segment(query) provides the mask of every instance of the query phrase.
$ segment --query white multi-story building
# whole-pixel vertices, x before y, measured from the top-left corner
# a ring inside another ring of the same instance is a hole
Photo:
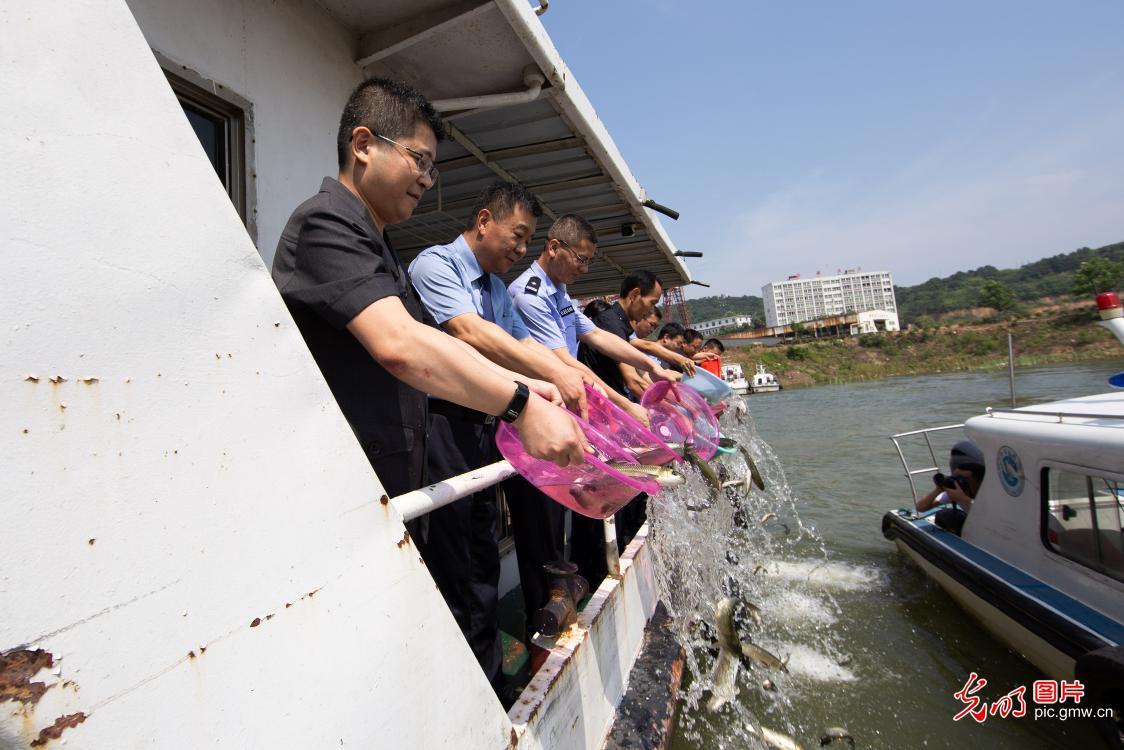
[[[705,336],[709,336],[714,333],[726,329],[744,326],[752,326],[752,317],[745,315],[735,315],[716,319],[710,320],[691,326]]]
[[[872,310],[884,310],[896,316],[897,309],[891,273],[887,272],[867,272],[849,269],[839,275],[801,278],[797,274],[784,281],[771,282],[762,288],[766,315],[767,326],[772,327],[819,319],[851,312],[857,313]]]

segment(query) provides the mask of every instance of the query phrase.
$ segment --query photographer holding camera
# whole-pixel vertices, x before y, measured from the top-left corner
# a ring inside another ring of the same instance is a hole
[[[917,512],[924,512],[938,506],[946,505],[932,519],[939,526],[956,534],[960,533],[973,499],[978,492],[985,473],[983,454],[976,445],[969,440],[962,440],[953,446],[950,453],[949,474],[937,473],[933,475],[934,489],[915,503]]]

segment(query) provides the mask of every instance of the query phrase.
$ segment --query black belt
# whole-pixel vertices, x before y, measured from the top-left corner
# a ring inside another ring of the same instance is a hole
[[[496,423],[497,417],[444,400],[432,398],[429,401],[429,411],[446,417],[450,419],[454,419],[475,424],[490,425]]]

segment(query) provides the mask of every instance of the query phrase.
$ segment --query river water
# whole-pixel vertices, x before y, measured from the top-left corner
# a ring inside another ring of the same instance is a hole
[[[907,377],[748,396],[752,422],[726,430],[749,445],[769,490],[741,504],[750,526],[731,535],[731,505],[720,501],[711,510],[685,511],[674,494],[653,511],[653,531],[665,594],[683,636],[697,644],[689,653],[685,697],[673,749],[760,747],[754,733],[762,726],[795,738],[803,748],[819,747],[824,727],[846,726],[859,748],[935,748],[958,747],[1020,748],[1098,746],[1093,731],[1078,721],[1034,720],[1029,686],[1042,675],[980,628],[880,533],[880,521],[886,510],[911,505],[909,488],[889,434],[961,422],[990,406],[1005,407],[1010,404],[1006,373],[961,373]],[[714,659],[698,621],[709,619],[714,600],[730,593],[731,584],[738,595],[760,605],[762,623],[746,625],[754,642],[787,661],[787,675],[762,668],[739,671],[737,699],[714,711],[707,709]],[[1107,376],[1124,369],[1124,359],[1031,368],[1016,372],[1016,390],[1020,405],[1108,391]],[[973,671],[989,680],[981,696],[990,702],[1018,686],[1027,685],[1028,717],[952,721],[964,705],[953,697]],[[948,446],[960,436],[951,434],[936,446],[939,460],[946,463]],[[695,477],[684,495],[702,491]],[[761,686],[766,678],[776,684],[772,691]]]

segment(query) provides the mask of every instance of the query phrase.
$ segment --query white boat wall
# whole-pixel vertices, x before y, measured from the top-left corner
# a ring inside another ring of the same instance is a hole
[[[355,60],[365,42],[338,22],[339,12],[375,13],[378,3],[337,3],[334,14],[303,0],[211,3],[201,10],[171,2],[3,3],[0,19],[5,117],[0,133],[3,287],[0,296],[3,441],[0,450],[0,749],[50,745],[58,738],[77,748],[172,747],[599,747],[656,601],[642,538],[622,558],[622,579],[606,581],[575,629],[554,653],[510,715],[504,714],[279,297],[257,248],[202,149],[153,54],[153,49],[217,81],[237,76],[241,95],[253,100],[256,202],[247,221],[268,258],[286,216],[335,168],[334,137],[340,106],[364,72]],[[582,125],[592,153],[651,232],[654,251],[686,276],[658,226],[638,208],[642,194],[581,94],[573,85],[561,108]],[[537,55],[556,55],[529,6],[513,1],[456,5],[446,15],[493,13],[530,33]],[[565,66],[544,64],[565,80]]]
[[[1120,623],[1124,623],[1124,583],[1046,549],[1042,539],[1042,470],[1063,471],[1120,479],[1124,477],[1124,393],[1116,392],[1028,407],[1026,411],[994,411],[991,415],[974,417],[965,423],[965,433],[978,445],[989,463],[979,494],[986,497],[986,502],[974,502],[963,528],[963,539],[995,554],[1010,565],[1060,590]],[[1004,470],[1004,462],[1012,450],[1019,460],[1023,484],[1015,496],[1004,489],[1004,476],[1011,476],[1012,469]],[[1061,419],[1034,411],[1094,415],[1100,417],[1069,417]]]

